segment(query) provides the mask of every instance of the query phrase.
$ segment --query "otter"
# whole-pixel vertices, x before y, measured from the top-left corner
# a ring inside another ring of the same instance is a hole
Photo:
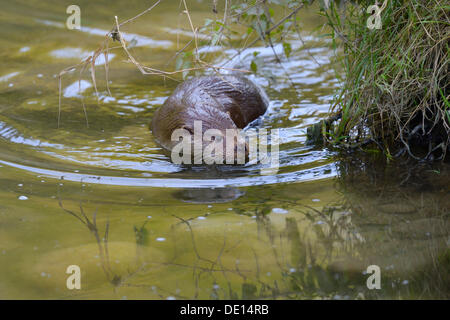
[[[245,77],[237,75],[198,76],[188,80],[179,85],[172,94],[155,113],[152,120],[151,128],[155,138],[162,147],[170,151],[180,142],[172,140],[172,133],[177,129],[185,129],[190,135],[194,135],[194,121],[201,121],[202,137],[207,129],[216,129],[220,134],[221,138],[212,137],[212,141],[202,141],[203,150],[212,142],[221,142],[224,148],[222,152],[224,159],[229,156],[236,161],[238,146],[237,140],[233,138],[233,148],[226,148],[226,129],[236,130],[245,128],[250,123],[265,113],[269,102],[264,90]],[[248,146],[245,142],[245,162],[248,162]],[[230,150],[234,153],[230,156]]]

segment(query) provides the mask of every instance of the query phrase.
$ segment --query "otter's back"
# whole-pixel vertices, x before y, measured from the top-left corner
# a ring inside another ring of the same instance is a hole
[[[173,130],[180,128],[189,123],[195,120],[201,120],[206,123],[217,124],[219,128],[227,123],[234,123],[237,128],[243,128],[260,116],[265,113],[268,106],[268,100],[263,90],[256,85],[251,81],[243,77],[235,75],[219,75],[217,76],[205,76],[193,78],[184,82],[177,87],[173,93],[156,112],[153,118],[153,132],[155,136],[163,146],[167,146]],[[232,122],[228,118],[231,118]]]

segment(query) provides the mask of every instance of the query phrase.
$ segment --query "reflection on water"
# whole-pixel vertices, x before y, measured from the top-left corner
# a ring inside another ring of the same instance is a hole
[[[428,298],[433,297],[448,298],[450,285],[450,257],[449,253],[450,237],[449,215],[450,211],[450,173],[448,165],[429,164],[406,161],[388,165],[371,157],[360,156],[356,159],[346,160],[339,162],[339,189],[344,193],[346,204],[352,207],[355,214],[353,220],[365,238],[364,250],[360,253],[365,260],[378,264],[388,271],[389,276],[385,281],[389,293],[383,292],[381,296]]]
[[[199,203],[211,203],[230,202],[246,194],[238,188],[212,188],[208,189],[204,188],[187,188],[176,192],[174,195],[174,197],[186,202]]]
[[[257,75],[251,77],[265,88],[271,100],[270,111],[259,121],[262,129],[280,128],[280,171],[273,175],[260,175],[261,166],[187,167],[174,165],[154,141],[148,125],[154,111],[175,88],[176,82],[141,76],[133,67],[121,62],[124,56],[114,51],[110,70],[112,97],[103,92],[99,79],[100,104],[96,102],[89,75],[81,82],[90,124],[87,128],[79,97],[78,75],[68,75],[63,84],[62,127],[57,129],[58,96],[56,74],[98,45],[117,11],[129,18],[145,7],[99,1],[85,13],[85,24],[80,32],[70,32],[60,27],[67,15],[52,0],[30,1],[27,6],[16,0],[3,5],[6,13],[0,19],[0,40],[3,47],[0,74],[0,298],[128,298],[165,299],[172,298],[225,299],[271,298],[290,299],[317,298],[351,299],[370,298],[449,298],[449,165],[386,163],[375,158],[352,154],[341,160],[332,151],[305,146],[306,127],[325,116],[331,97],[338,84],[331,65],[332,52],[327,41],[310,35],[315,23],[311,12],[302,13],[308,52],[294,40],[292,58],[283,61],[283,69],[272,60],[272,49],[256,47],[232,61],[234,65],[248,66],[254,49],[265,62],[262,70],[271,77]],[[166,2],[126,32],[138,42],[133,52],[149,65],[164,68],[168,57],[190,40],[187,27],[177,21],[178,4]],[[66,289],[67,267],[76,264],[82,269],[81,290]],[[381,269],[381,290],[369,290],[366,285],[368,265],[378,265]],[[208,15],[203,4],[194,2],[192,9],[199,21]],[[216,47],[207,50],[218,63],[234,55],[226,50],[220,58]],[[98,79],[104,76],[100,62]]]
[[[363,160],[338,162],[339,179],[233,189],[181,189],[172,193],[167,189],[155,189],[92,185],[67,182],[47,182],[44,177],[29,177],[24,183],[16,184],[23,176],[21,170],[8,170],[3,166],[1,215],[2,219],[2,252],[0,259],[3,273],[9,276],[2,278],[3,295],[20,297],[135,298],[165,299],[170,298],[226,299],[231,298],[283,298],[293,299],[316,298],[350,299],[391,298],[448,298],[449,276],[448,169],[440,168],[438,179],[436,168],[424,167],[421,179],[414,177],[406,184],[393,177],[392,172],[405,173],[395,167],[378,168],[378,161]],[[83,273],[82,290],[76,292],[65,289],[65,269],[72,264],[79,265]],[[370,290],[366,288],[367,266],[376,264],[381,268],[381,290]],[[435,188],[417,188],[427,184],[427,170]],[[27,200],[19,200],[20,195],[26,196]],[[410,171],[411,178],[419,173]]]

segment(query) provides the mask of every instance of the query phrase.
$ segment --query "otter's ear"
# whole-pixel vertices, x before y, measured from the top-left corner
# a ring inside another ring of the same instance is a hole
[[[187,130],[192,136],[194,133],[194,131],[190,126],[184,125],[180,127],[182,128],[180,129],[184,129]]]

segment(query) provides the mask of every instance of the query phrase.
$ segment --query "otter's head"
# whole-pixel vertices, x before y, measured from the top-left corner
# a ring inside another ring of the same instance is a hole
[[[172,137],[172,141],[176,142],[172,150],[172,157],[176,157],[182,150],[183,156],[183,162],[190,161],[194,164],[245,164],[249,158],[249,147],[246,141],[245,136],[241,129],[238,129],[231,119],[223,119],[223,121],[194,121],[192,125],[188,124],[183,125],[180,129],[174,130]]]
[[[203,156],[203,162],[206,164],[245,164],[249,159],[249,147],[245,137],[244,133],[241,129],[233,128],[228,128],[224,129],[208,129],[204,131],[202,144]]]

